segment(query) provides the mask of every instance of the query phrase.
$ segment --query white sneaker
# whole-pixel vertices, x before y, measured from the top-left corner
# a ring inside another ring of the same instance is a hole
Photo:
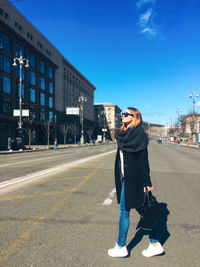
[[[113,249],[109,249],[108,251],[108,255],[112,257],[125,257],[129,254],[128,253],[126,246],[125,246],[121,248],[117,245],[117,242],[115,246]]]
[[[164,250],[160,243],[158,242],[157,246],[154,246],[150,243],[147,249],[142,251],[142,255],[146,257],[150,257],[162,254],[164,251]]]

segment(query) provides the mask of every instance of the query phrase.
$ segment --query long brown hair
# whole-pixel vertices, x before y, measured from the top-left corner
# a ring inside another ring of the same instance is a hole
[[[132,114],[134,119],[131,123],[130,126],[127,127],[125,123],[124,122],[120,129],[120,131],[125,131],[129,128],[134,128],[142,124],[142,118],[141,114],[138,109],[131,107],[126,108],[128,109],[131,114]]]

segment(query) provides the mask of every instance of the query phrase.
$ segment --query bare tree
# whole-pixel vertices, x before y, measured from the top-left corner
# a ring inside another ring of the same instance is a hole
[[[49,121],[51,120],[48,120],[44,122],[41,128],[42,128],[43,133],[44,133],[47,138],[47,144],[49,147],[50,136],[54,130],[55,128],[54,124],[53,126],[52,123]]]
[[[79,125],[75,124],[77,123],[75,121],[72,125],[71,123],[71,130],[72,134],[74,137],[74,144],[76,144],[76,137],[79,132]]]
[[[86,131],[89,137],[90,141],[91,141],[93,133],[94,128],[93,130],[93,128],[88,128]]]
[[[182,116],[180,119],[180,133],[182,137],[185,137],[186,133],[186,127],[187,123],[186,116]]]
[[[28,143],[30,149],[30,147],[33,135],[35,131],[34,127],[33,126],[33,122],[35,118],[35,115],[33,114],[31,114],[31,119],[24,119],[24,126],[25,126],[24,128],[26,133],[28,137]]]
[[[63,143],[66,144],[66,139],[67,135],[72,129],[71,130],[71,125],[70,125],[65,122],[64,122],[60,125],[60,129],[62,133],[63,137]]]

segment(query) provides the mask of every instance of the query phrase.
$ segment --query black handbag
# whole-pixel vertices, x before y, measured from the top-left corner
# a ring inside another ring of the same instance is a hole
[[[156,199],[152,194],[152,192],[147,190],[147,187],[146,190],[144,193],[144,202],[142,207],[136,210],[139,212],[140,216],[140,220],[137,228],[141,228],[145,230],[151,230],[154,228],[161,216],[162,212],[160,207],[159,204]]]

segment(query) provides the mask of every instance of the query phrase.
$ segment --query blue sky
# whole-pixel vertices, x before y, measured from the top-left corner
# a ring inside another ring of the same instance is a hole
[[[192,102],[189,96],[191,90],[200,93],[200,0],[194,0],[65,0],[55,1],[51,0],[21,0],[14,3],[18,10],[38,28],[76,68],[96,86],[95,97],[95,103],[104,102],[116,104],[122,109],[131,106],[138,108],[141,112],[145,121],[160,123],[169,125],[177,119],[177,108],[182,111],[181,115],[192,111]],[[200,106],[195,106],[196,111],[200,114]]]

